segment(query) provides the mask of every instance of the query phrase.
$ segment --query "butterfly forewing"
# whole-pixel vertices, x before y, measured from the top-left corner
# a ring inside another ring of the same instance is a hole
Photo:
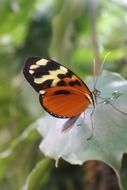
[[[93,102],[93,96],[89,89],[88,88],[82,80],[70,70],[62,65],[52,60],[43,59],[39,57],[33,57],[28,59],[24,67],[23,71],[24,75],[28,81],[32,86],[40,95],[39,97],[41,105],[45,108],[44,109],[54,116],[63,118],[68,117],[73,117],[80,114],[82,112],[89,106],[89,104]]]

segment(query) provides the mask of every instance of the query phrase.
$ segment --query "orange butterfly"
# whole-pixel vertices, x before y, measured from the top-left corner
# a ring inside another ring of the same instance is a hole
[[[88,108],[90,104],[94,107],[95,107],[96,101],[96,96],[98,92],[95,88],[93,92],[91,92],[85,83],[75,74],[70,70],[64,66],[52,60],[40,58],[41,57],[30,57],[26,62],[23,71],[25,77],[35,90],[39,93],[39,97],[40,103],[45,110],[50,114],[53,116],[60,118],[70,118],[70,120],[64,128],[64,129],[68,128],[75,122],[79,115],[83,112]]]
[[[65,123],[62,130],[64,131],[65,130],[72,127],[75,122],[78,118],[80,114],[86,110],[91,104],[93,108],[93,110],[91,114],[91,119],[92,129],[91,136],[87,139],[91,139],[93,132],[94,127],[93,126],[92,115],[94,111],[95,106],[97,103],[97,99],[96,101],[97,96],[103,100],[104,101],[98,103],[102,103],[109,104],[116,110],[125,115],[127,115],[127,113],[124,112],[120,110],[116,107],[110,102],[113,97],[117,95],[119,98],[120,94],[120,93],[113,92],[111,97],[109,98],[104,98],[100,96],[100,91],[98,91],[95,87],[96,82],[97,84],[97,79],[95,82],[94,86],[94,90],[91,92],[85,83],[75,74],[70,70],[64,66],[52,60],[40,58],[41,57],[30,57],[26,62],[23,71],[25,77],[34,89],[39,93],[39,97],[40,103],[45,110],[51,115],[55,117],[62,118],[69,118],[69,120],[65,122]]]

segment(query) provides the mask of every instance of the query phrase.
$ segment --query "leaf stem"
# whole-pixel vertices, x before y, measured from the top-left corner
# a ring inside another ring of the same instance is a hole
[[[98,0],[90,0],[89,3],[90,14],[91,22],[91,38],[92,42],[93,54],[95,64],[95,68],[94,73],[95,75],[99,75],[98,74],[100,70],[101,65],[100,62],[99,51],[99,47],[97,37],[96,23],[97,17],[98,4]]]

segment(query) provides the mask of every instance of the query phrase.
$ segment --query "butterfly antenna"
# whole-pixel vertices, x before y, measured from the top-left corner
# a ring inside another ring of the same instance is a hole
[[[127,115],[127,113],[124,112],[120,110],[116,107],[110,102],[108,102],[113,108],[122,114]]]
[[[94,90],[96,85],[97,85],[97,82],[98,82],[98,77],[102,71],[103,67],[107,58],[111,54],[111,52],[109,52],[105,56],[102,63],[98,73],[98,76],[95,77],[95,76],[94,76]],[[94,70],[95,70],[95,61],[94,61]],[[95,71],[94,71],[95,72]],[[95,75],[95,74],[94,75]]]
[[[95,84],[94,86],[96,79],[95,68],[96,64],[95,57],[93,60],[93,90],[95,86]]]
[[[117,111],[124,115],[127,115],[127,113],[122,111],[122,110],[119,109],[110,102],[110,98],[107,98],[107,99],[100,96],[98,97],[104,100],[98,103],[99,104],[105,103],[110,105]]]

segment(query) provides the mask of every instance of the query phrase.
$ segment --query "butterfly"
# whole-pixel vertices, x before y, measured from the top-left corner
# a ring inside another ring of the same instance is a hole
[[[39,93],[39,98],[41,106],[51,115],[58,118],[70,118],[69,120],[64,127],[64,129],[68,128],[73,125],[73,124],[77,119],[82,112],[84,112],[91,104],[94,108],[96,104],[96,96],[97,92],[94,88],[94,91],[91,91],[83,81],[75,74],[69,69],[55,61],[48,59],[44,59],[40,57],[30,57],[26,62],[23,69],[24,76],[34,89],[36,91]]]
[[[62,132],[72,127],[82,112],[86,112],[85,111],[91,104],[93,109],[91,113],[91,121],[92,131],[90,136],[88,140],[93,136],[93,130],[94,128],[92,118],[96,104],[98,104],[97,101],[97,97],[100,97],[103,101],[99,103],[109,104],[116,110],[121,113],[125,115],[127,115],[127,113],[124,112],[120,110],[110,102],[113,99],[115,99],[121,95],[119,92],[113,92],[111,97],[107,98],[104,98],[100,96],[101,92],[95,88],[95,84],[93,90],[92,92],[85,83],[74,73],[71,70],[64,66],[53,60],[48,59],[44,59],[40,57],[32,57],[28,58],[24,66],[23,71],[25,77],[34,89],[36,91],[39,93],[39,98],[41,106],[51,115],[58,118],[70,118],[65,123],[63,126]],[[97,81],[96,79],[95,83],[96,85]],[[115,98],[114,98],[114,94],[115,94]]]

